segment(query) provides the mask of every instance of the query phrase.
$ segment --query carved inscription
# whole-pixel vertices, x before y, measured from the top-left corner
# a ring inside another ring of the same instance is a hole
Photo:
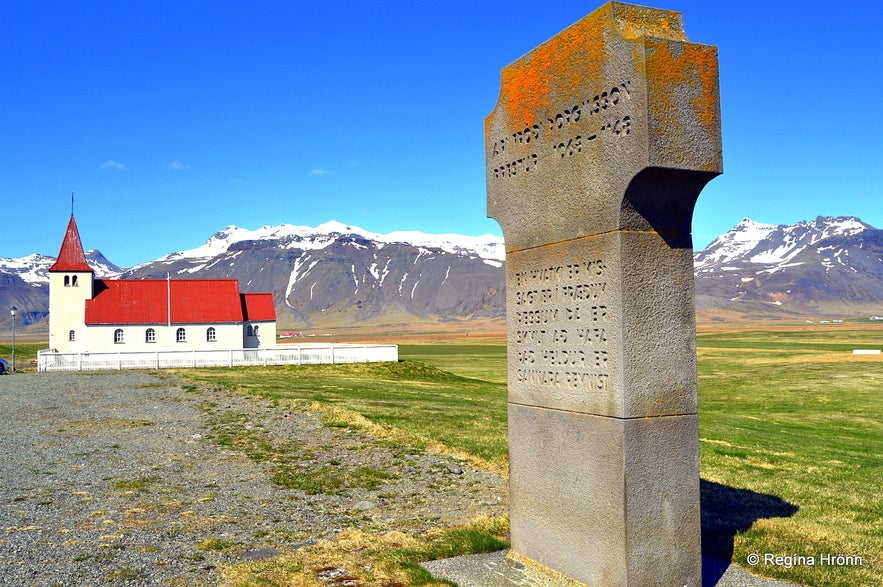
[[[514,284],[511,301],[514,305],[513,317],[516,328],[511,350],[516,362],[515,381],[523,385],[555,387],[588,392],[605,392],[611,390],[607,328],[609,316],[609,297],[607,293],[607,264],[600,259],[516,272],[510,283]]]
[[[633,118],[631,112],[631,81],[626,81],[591,97],[575,99],[570,107],[546,117],[544,121],[497,139],[491,144],[491,154],[493,158],[493,178],[498,180],[511,178],[521,175],[528,175],[551,157],[561,159],[573,158],[583,154],[601,135],[608,134],[619,139],[630,135]]]

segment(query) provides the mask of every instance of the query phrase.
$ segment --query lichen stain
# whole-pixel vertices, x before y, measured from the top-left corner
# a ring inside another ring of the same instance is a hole
[[[718,74],[716,49],[710,46],[691,43],[678,43],[677,56],[673,54],[669,42],[654,42],[653,51],[647,51],[647,68],[648,78],[654,80],[654,87],[663,95],[659,97],[673,103],[673,93],[675,88],[686,85],[694,90],[691,104],[699,121],[709,133],[716,134],[719,123],[719,101],[717,89]]]
[[[597,14],[593,13],[566,29],[519,60],[503,69],[502,76],[500,103],[514,128],[524,128],[540,122],[544,113],[558,103],[565,108],[569,101],[580,98],[579,89],[602,79],[604,58],[603,23]]]
[[[643,37],[656,37],[682,41],[688,41],[683,28],[682,13],[675,11],[667,11],[635,5],[623,4],[616,4],[615,15],[623,36],[628,39],[635,39]]]

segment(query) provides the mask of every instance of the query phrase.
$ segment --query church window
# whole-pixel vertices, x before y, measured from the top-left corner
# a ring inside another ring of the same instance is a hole
[[[64,278],[64,285],[65,287],[69,287],[70,285],[70,277],[69,275],[65,275]]]
[[[75,341],[75,332],[74,330],[70,330],[69,333],[69,341]]]
[[[249,336],[250,337],[255,335],[252,325],[248,325],[247,330],[247,336]]]
[[[116,329],[114,332],[114,343],[119,344],[125,343],[124,342],[124,333],[122,329]]]
[[[257,325],[255,325],[253,330],[253,334],[255,337],[259,336],[259,326]]]
[[[146,329],[145,338],[145,342],[150,343],[155,343],[156,341],[156,334],[155,329],[151,328]]]
[[[209,327],[206,332],[206,340],[210,342],[213,342],[217,340],[216,335],[216,329],[213,327]]]
[[[184,328],[178,328],[176,332],[176,341],[179,342],[186,342],[186,332]]]
[[[73,287],[77,287],[78,285],[78,276],[74,275],[73,277],[72,275],[72,285]]]

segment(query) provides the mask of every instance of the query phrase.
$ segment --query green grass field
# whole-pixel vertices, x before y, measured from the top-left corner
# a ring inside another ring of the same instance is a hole
[[[883,329],[857,331],[833,330],[827,331],[700,333],[697,337],[698,357],[701,477],[708,482],[752,492],[745,502],[719,506],[720,515],[738,518],[740,508],[748,511],[747,519],[729,525],[738,529],[733,546],[733,560],[761,574],[789,579],[806,585],[845,586],[883,585],[883,502],[880,483],[883,478],[883,424],[881,420],[881,391],[883,387],[883,360],[878,356],[853,356],[854,348],[883,348]],[[814,566],[748,565],[745,561],[750,553],[813,556]],[[862,556],[862,566],[819,565],[823,555]],[[709,520],[704,526],[727,526],[727,521]]]
[[[16,355],[16,370],[36,370],[36,365],[37,351],[47,348],[47,343],[32,343],[17,343],[15,347]],[[0,358],[6,359],[12,366],[11,355],[12,345],[9,343],[0,343]]]

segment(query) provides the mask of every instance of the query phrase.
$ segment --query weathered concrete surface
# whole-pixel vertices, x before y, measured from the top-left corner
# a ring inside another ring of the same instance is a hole
[[[546,587],[542,581],[528,575],[523,568],[507,564],[505,550],[492,553],[479,555],[468,555],[421,563],[434,577],[453,581],[461,587]],[[703,587],[801,587],[798,584],[782,580],[771,579],[754,575],[736,565],[708,558],[703,558]]]
[[[485,124],[489,215],[500,222],[506,243],[510,466],[512,545],[510,557],[565,584],[698,587],[701,582],[697,408],[691,226],[693,208],[703,185],[722,171],[716,48],[687,41],[680,13],[610,2],[504,69],[499,100]]]
[[[686,246],[673,247],[654,231],[614,231],[606,233],[507,253],[507,323],[510,337],[508,361],[509,402],[623,418],[696,413],[695,337],[693,330],[693,297],[692,250],[687,236],[668,236]]]
[[[590,585],[658,585],[660,568],[694,569],[691,573],[679,572],[681,585],[700,585],[700,569],[696,558],[701,552],[699,521],[698,422],[696,414],[658,418],[613,418],[510,404],[509,426],[531,434],[510,434],[510,459],[515,464],[510,473],[511,550]],[[540,552],[542,559],[529,555]]]

